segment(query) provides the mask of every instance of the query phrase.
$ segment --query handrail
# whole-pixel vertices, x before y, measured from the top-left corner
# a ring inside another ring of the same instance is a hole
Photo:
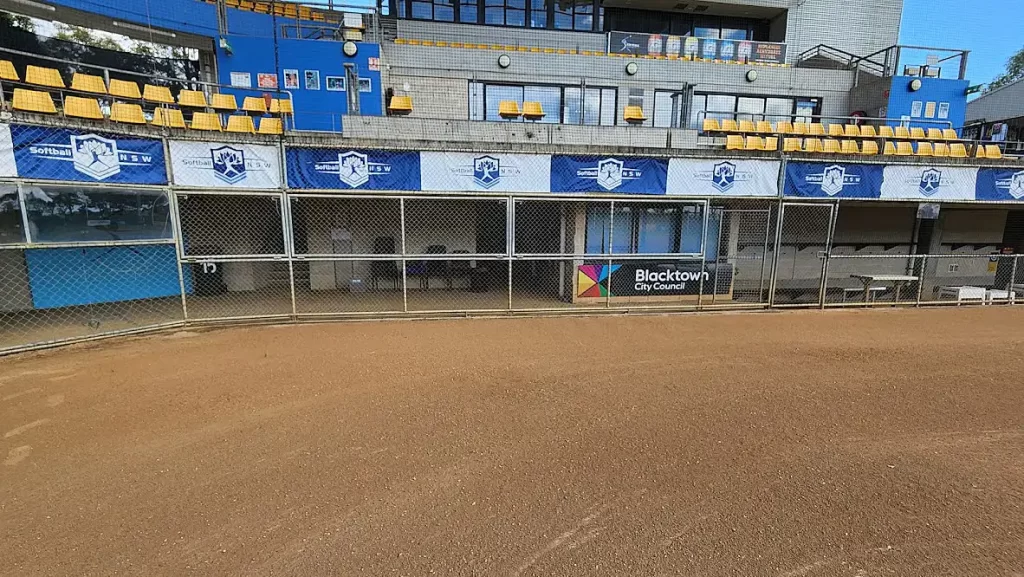
[[[698,114],[698,121],[701,125],[708,114],[737,116],[746,115],[763,120],[770,118],[780,118],[791,119],[795,117],[823,120],[845,120],[844,124],[854,124],[858,122],[871,121],[885,123],[894,123],[898,124],[905,121],[899,118],[883,117],[851,116],[802,114],[755,113],[749,112],[702,110]],[[948,128],[955,128],[950,120],[913,119],[912,122],[918,124],[936,124]],[[702,130],[699,126],[696,130]]]
[[[886,75],[886,69],[885,64],[872,60],[868,57],[862,57],[852,53],[824,44],[819,44],[804,51],[798,59],[798,63],[809,59],[815,56],[823,54],[830,56],[842,56],[846,61],[844,70],[851,70],[855,68],[857,64],[864,63],[872,65],[866,67],[868,70],[875,71],[882,75]],[[841,66],[844,62],[836,62]]]

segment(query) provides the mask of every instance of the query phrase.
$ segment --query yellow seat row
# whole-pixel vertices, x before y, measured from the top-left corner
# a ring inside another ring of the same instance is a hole
[[[894,127],[886,125],[882,126],[845,124],[829,124],[780,121],[774,125],[767,121],[742,120],[706,118],[703,122],[703,132],[710,133],[718,132],[733,133],[751,133],[805,136],[828,136],[844,138],[882,138],[902,140],[958,140],[959,137],[954,129],[923,128],[898,126]]]
[[[917,143],[916,150],[912,142],[885,142],[881,151],[877,142],[873,141],[860,142],[850,139],[841,140],[829,139],[785,137],[783,141],[783,152],[864,155],[879,155],[963,158],[968,158],[967,148],[964,143],[924,142]],[[726,150],[765,151],[777,151],[778,137],[762,138],[758,136],[727,135],[726,140]],[[1002,157],[1000,149],[995,145],[978,145],[975,157],[997,159]]]
[[[766,137],[752,136],[728,135],[726,146],[727,150],[768,151],[778,151],[778,137]]]
[[[528,120],[541,120],[545,115],[541,103],[528,101],[524,102],[521,111],[517,101],[504,100],[499,102],[499,116],[504,119],[509,120],[522,117]]]
[[[229,7],[260,13],[312,21],[333,23],[337,24],[341,22],[341,18],[329,13],[316,10],[290,2],[265,2],[246,0],[225,0],[225,4]],[[216,4],[216,0],[204,0],[208,3]]]
[[[412,98],[407,95],[395,95],[392,96],[387,108],[388,112],[393,115],[403,116],[410,114],[413,110]]]

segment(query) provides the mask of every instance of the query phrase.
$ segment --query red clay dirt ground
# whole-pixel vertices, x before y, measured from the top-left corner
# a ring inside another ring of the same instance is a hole
[[[330,324],[237,328],[149,337],[0,360],[0,576],[237,575],[766,576],[1024,576],[1024,308],[988,307],[969,309],[808,312],[649,317],[510,319]]]

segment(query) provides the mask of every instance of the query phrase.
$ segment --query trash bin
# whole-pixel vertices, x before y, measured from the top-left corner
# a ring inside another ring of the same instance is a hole
[[[227,288],[223,280],[223,269],[224,263],[211,261],[191,262],[191,267],[193,287],[193,294],[197,296],[209,296],[226,293]],[[218,247],[194,247],[194,252],[201,254],[221,254],[222,249]]]

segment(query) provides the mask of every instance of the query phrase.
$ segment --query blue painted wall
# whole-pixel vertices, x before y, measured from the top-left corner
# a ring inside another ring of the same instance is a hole
[[[965,91],[969,84],[969,80],[896,76],[891,79],[887,116],[891,118],[898,118],[911,115],[914,100],[922,102],[922,111],[920,117],[911,117],[911,126],[939,128],[938,124],[924,122],[920,120],[949,120],[958,131],[963,126],[966,109],[966,98]],[[950,106],[948,119],[941,119],[937,116],[939,103],[948,102]],[[925,118],[924,113],[928,102],[935,102],[936,114],[932,119]],[[921,79],[922,87],[917,91],[912,92],[909,87],[911,81],[916,78]]]

